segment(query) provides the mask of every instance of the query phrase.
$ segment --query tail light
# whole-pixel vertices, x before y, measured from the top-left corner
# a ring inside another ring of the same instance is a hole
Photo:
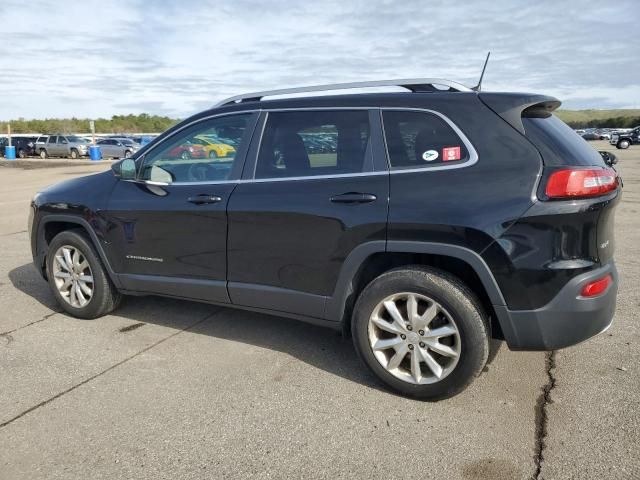
[[[613,282],[612,276],[609,274],[604,277],[598,280],[589,283],[584,286],[581,291],[581,297],[593,297],[601,294],[607,290],[607,289]]]
[[[548,198],[552,199],[563,198],[588,197],[602,195],[615,190],[618,186],[618,177],[616,171],[610,168],[599,169],[564,169],[553,172],[548,179],[546,186],[545,192]]]

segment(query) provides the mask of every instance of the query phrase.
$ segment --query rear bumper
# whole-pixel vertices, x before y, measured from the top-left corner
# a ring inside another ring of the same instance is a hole
[[[612,262],[600,268],[575,277],[545,306],[534,310],[510,310],[505,306],[494,306],[508,346],[513,350],[553,350],[574,345],[590,338],[606,330],[611,324],[615,311],[618,282],[618,276],[615,264]],[[613,282],[603,294],[592,298],[580,297],[580,291],[585,284],[605,276],[608,272],[613,276]]]

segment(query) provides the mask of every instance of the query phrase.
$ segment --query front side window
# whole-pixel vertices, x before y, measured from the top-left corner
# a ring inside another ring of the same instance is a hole
[[[258,157],[255,174],[258,179],[357,173],[362,172],[369,147],[370,131],[368,112],[364,111],[317,111],[295,112],[273,112],[269,114]]]
[[[383,119],[389,162],[392,169],[411,168],[418,168],[434,166],[453,165],[463,163],[469,159],[469,152],[461,139],[449,124],[435,114],[410,111],[391,111],[383,111]]]
[[[145,157],[141,172],[141,178],[145,180],[160,181],[168,183],[181,182],[191,183],[223,181],[229,179],[240,145],[246,143],[250,135],[249,126],[253,124],[252,120],[253,114],[234,114],[202,121],[169,138],[148,153]]]

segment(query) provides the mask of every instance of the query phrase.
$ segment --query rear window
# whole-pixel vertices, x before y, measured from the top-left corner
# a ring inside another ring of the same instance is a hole
[[[584,139],[558,118],[552,114],[544,118],[539,117],[533,118],[523,117],[522,120],[527,138],[535,145],[541,154],[545,165],[554,166],[570,165],[579,166],[606,166],[600,154],[593,148]]]

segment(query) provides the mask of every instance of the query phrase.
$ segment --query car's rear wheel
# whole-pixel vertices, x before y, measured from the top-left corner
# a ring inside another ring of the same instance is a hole
[[[45,159],[49,156],[48,155],[45,149],[41,149],[39,153],[39,155],[41,159]]]
[[[418,266],[413,266],[389,271],[376,278],[365,288],[356,302],[352,322],[352,330],[357,351],[364,362],[377,377],[393,389],[405,395],[426,400],[436,400],[450,397],[465,389],[482,370],[486,363],[489,351],[489,328],[487,320],[476,297],[461,281],[445,272]]]
[[[72,316],[80,318],[91,319],[105,315],[117,307],[121,299],[121,295],[112,284],[102,263],[88,237],[79,230],[70,230],[58,234],[51,242],[46,262],[48,281],[56,299],[62,308]]]
[[[617,143],[616,147],[619,149],[625,149],[629,148],[630,144],[631,143],[627,140],[621,140]]]
[[[183,160],[187,160],[191,158],[191,156],[189,152],[187,151],[183,151],[180,156]]]

